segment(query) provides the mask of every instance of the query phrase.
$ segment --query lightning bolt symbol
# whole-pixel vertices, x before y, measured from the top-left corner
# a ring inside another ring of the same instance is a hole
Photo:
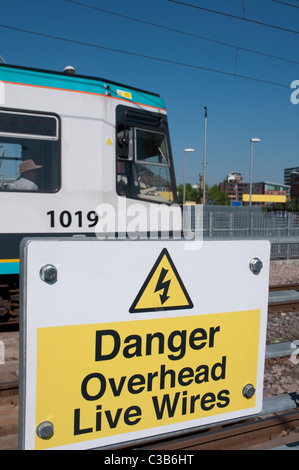
[[[163,282],[168,272],[169,271],[163,268],[162,267],[161,272],[154,292],[157,292],[163,289],[163,294],[160,294],[160,298],[162,306],[165,302],[166,302],[169,297],[167,295],[169,288],[171,280],[169,280],[165,282]]]

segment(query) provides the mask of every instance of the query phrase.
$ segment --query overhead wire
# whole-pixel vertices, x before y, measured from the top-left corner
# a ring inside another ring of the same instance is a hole
[[[243,19],[246,19],[245,15],[246,15],[245,7],[244,2],[244,0],[241,0],[242,5]]]
[[[182,5],[191,8],[197,9],[211,13],[220,15],[228,17],[239,20],[248,22],[270,28],[276,29],[278,30],[287,32],[298,35],[299,31],[267,23],[260,21],[247,18],[244,18],[240,16],[207,8],[196,5],[190,4],[182,1],[176,0],[167,0],[167,1],[172,3]]]
[[[224,75],[244,79],[261,83],[285,88],[289,88],[289,86],[285,84],[257,78],[244,75],[236,73],[236,69],[233,73],[222,70],[191,64],[169,59],[157,57],[129,51],[123,49],[119,49],[82,41],[67,38],[48,34],[17,27],[9,26],[11,25],[0,24],[0,28],[3,28],[28,34],[46,38],[48,39],[52,39],[70,43],[73,44],[105,50],[109,51],[157,61],[191,68]]]
[[[295,8],[297,8],[298,10],[299,6],[288,3],[278,0],[272,0],[273,2],[288,6]]]
[[[295,64],[299,65],[299,61],[258,51],[253,49],[240,47],[240,46],[214,39],[204,36],[174,28],[152,22],[134,17],[111,11],[106,9],[83,3],[79,1],[73,0],[64,0],[67,2],[76,5],[95,10],[111,15],[127,19],[152,26],[169,31],[180,34],[192,37],[220,45],[234,49],[237,54],[239,50],[242,51],[266,57],[273,59]],[[245,9],[244,14],[245,16]]]

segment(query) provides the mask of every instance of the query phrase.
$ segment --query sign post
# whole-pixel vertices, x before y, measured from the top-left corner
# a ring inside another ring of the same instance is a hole
[[[87,239],[32,239],[23,241],[21,249],[22,299],[21,337],[20,444],[21,449],[81,449],[102,448],[127,442],[152,438],[174,432],[259,413],[262,407],[270,248],[268,241],[209,241],[201,243],[181,241],[102,241]]]

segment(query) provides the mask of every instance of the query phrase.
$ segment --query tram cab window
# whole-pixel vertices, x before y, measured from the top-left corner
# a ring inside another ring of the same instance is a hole
[[[59,127],[59,118],[55,115],[47,115],[39,113],[31,113],[0,109],[0,191],[17,191],[54,192],[59,189],[59,160],[60,156]]]
[[[138,199],[146,200],[151,202],[164,203],[170,204],[176,201],[176,194],[174,188],[174,177],[170,149],[166,116],[156,113],[134,110],[119,105],[117,124],[117,193],[121,196]]]

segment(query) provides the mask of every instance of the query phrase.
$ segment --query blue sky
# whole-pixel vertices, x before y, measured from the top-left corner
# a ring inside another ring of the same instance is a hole
[[[259,137],[262,141],[254,146],[253,180],[283,183],[283,169],[299,165],[299,105],[291,104],[291,82],[299,79],[299,0],[185,0],[184,3],[225,13],[242,19],[221,15],[167,0],[80,0],[72,2],[68,0],[1,0],[0,41],[0,54],[8,64],[28,66],[61,71],[67,65],[73,65],[79,74],[98,76],[158,93],[164,98],[167,107],[177,183],[183,183],[184,148],[194,148],[195,152],[187,156],[187,181],[195,185],[202,170],[204,142],[204,105],[208,110],[207,137],[207,168],[206,181],[208,185],[219,184],[230,171],[241,172],[245,181],[249,181],[250,138]],[[93,47],[22,32],[8,27],[20,29],[99,46]],[[275,29],[255,22],[271,24]],[[220,43],[232,44],[233,48]],[[270,55],[288,60],[268,57]],[[144,21],[136,21],[127,17]],[[208,41],[197,36],[212,40]]]

